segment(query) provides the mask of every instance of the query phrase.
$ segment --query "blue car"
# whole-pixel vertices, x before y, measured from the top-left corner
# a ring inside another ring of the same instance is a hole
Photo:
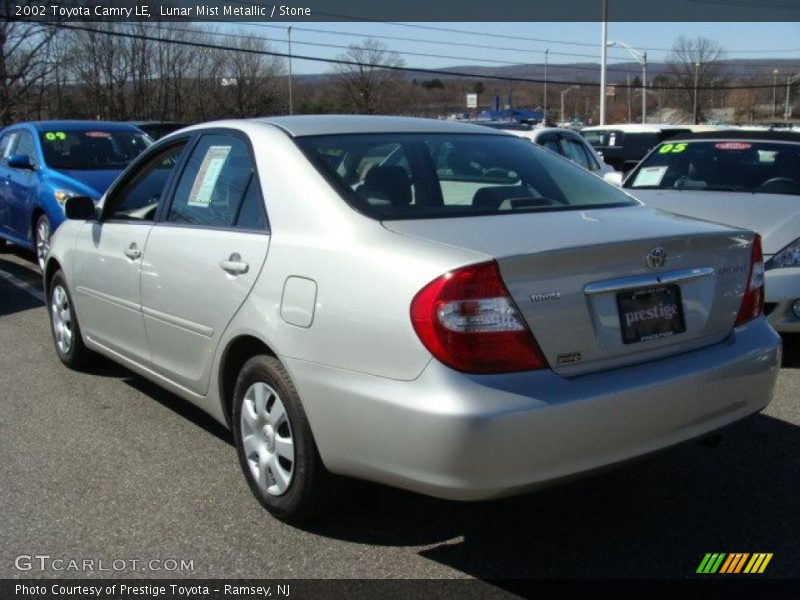
[[[67,198],[74,196],[88,196],[96,202],[131,160],[153,142],[142,130],[128,124],[96,121],[42,121],[15,124],[0,131],[0,250],[8,241],[36,252],[38,263],[42,267],[49,248],[50,234],[65,220],[63,205]]]

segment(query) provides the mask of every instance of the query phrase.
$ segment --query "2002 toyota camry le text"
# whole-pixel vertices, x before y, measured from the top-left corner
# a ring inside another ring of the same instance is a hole
[[[649,208],[561,157],[517,137],[478,126],[403,118],[330,116],[216,122],[175,132],[145,151],[110,188],[97,207],[81,196],[66,200],[67,221],[55,235],[46,263],[45,281],[56,351],[66,366],[78,368],[100,352],[188,400],[232,428],[244,476],[260,502],[278,518],[299,522],[319,509],[332,473],[373,480],[444,498],[478,500],[516,493],[698,437],[762,409],[770,400],[780,361],[780,340],[762,316],[764,268],[759,237],[750,231],[681,217]]]

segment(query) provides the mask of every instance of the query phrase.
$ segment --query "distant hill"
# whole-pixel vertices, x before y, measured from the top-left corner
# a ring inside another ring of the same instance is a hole
[[[722,75],[736,79],[757,77],[766,81],[771,80],[775,68],[779,69],[778,84],[785,80],[786,75],[800,72],[800,60],[762,57],[757,59],[735,59],[725,60],[722,66]],[[478,65],[464,65],[440,69],[443,71],[469,74],[538,79],[544,79],[544,63],[535,63],[493,67]],[[600,61],[548,65],[548,81],[599,83],[600,75]],[[631,80],[641,74],[641,65],[635,61],[608,63],[607,80],[609,84],[624,84],[627,79],[626,68]],[[670,74],[669,64],[663,61],[647,63],[647,77],[650,82],[657,74]],[[319,74],[296,76],[298,80],[311,82],[328,79],[329,75],[323,73]],[[420,79],[433,77],[433,74],[406,72],[404,77]],[[439,79],[453,78],[448,75],[440,75]]]

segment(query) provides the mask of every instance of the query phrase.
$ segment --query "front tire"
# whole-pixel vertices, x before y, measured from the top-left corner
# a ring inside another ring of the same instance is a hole
[[[86,366],[91,356],[91,352],[84,346],[73,302],[63,274],[59,269],[54,275],[49,286],[48,301],[48,308],[54,344],[58,356],[62,363],[72,369],[80,369]]]
[[[49,219],[46,215],[41,215],[37,220],[34,232],[34,239],[37,262],[41,271],[44,272],[46,258],[49,251],[51,233],[51,227]]]
[[[320,512],[330,477],[321,461],[304,409],[294,386],[280,361],[271,356],[259,355],[248,360],[241,369],[234,390],[232,424],[240,464],[252,492],[263,506],[275,517],[285,522],[297,524],[306,522]]]

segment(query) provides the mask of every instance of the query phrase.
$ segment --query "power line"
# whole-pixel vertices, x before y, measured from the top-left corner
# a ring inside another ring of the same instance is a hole
[[[400,72],[413,72],[464,78],[496,80],[510,82],[533,83],[544,83],[543,79],[471,73],[436,69],[374,64],[351,60],[292,54],[292,59],[360,67],[375,68]],[[286,58],[291,57],[288,53],[220,45],[202,42],[173,39],[167,39],[141,34],[104,30],[70,24],[46,22],[41,23],[51,27],[82,31],[96,34],[185,46]],[[750,84],[737,86],[697,86],[698,90],[772,89],[773,84],[755,85]],[[574,85],[596,87],[600,84],[582,81],[549,80],[548,83],[556,85]],[[687,86],[658,86],[664,90],[684,90]],[[620,89],[632,88],[637,89],[641,86],[614,84]],[[28,19],[15,19],[27,22],[39,22]]]

